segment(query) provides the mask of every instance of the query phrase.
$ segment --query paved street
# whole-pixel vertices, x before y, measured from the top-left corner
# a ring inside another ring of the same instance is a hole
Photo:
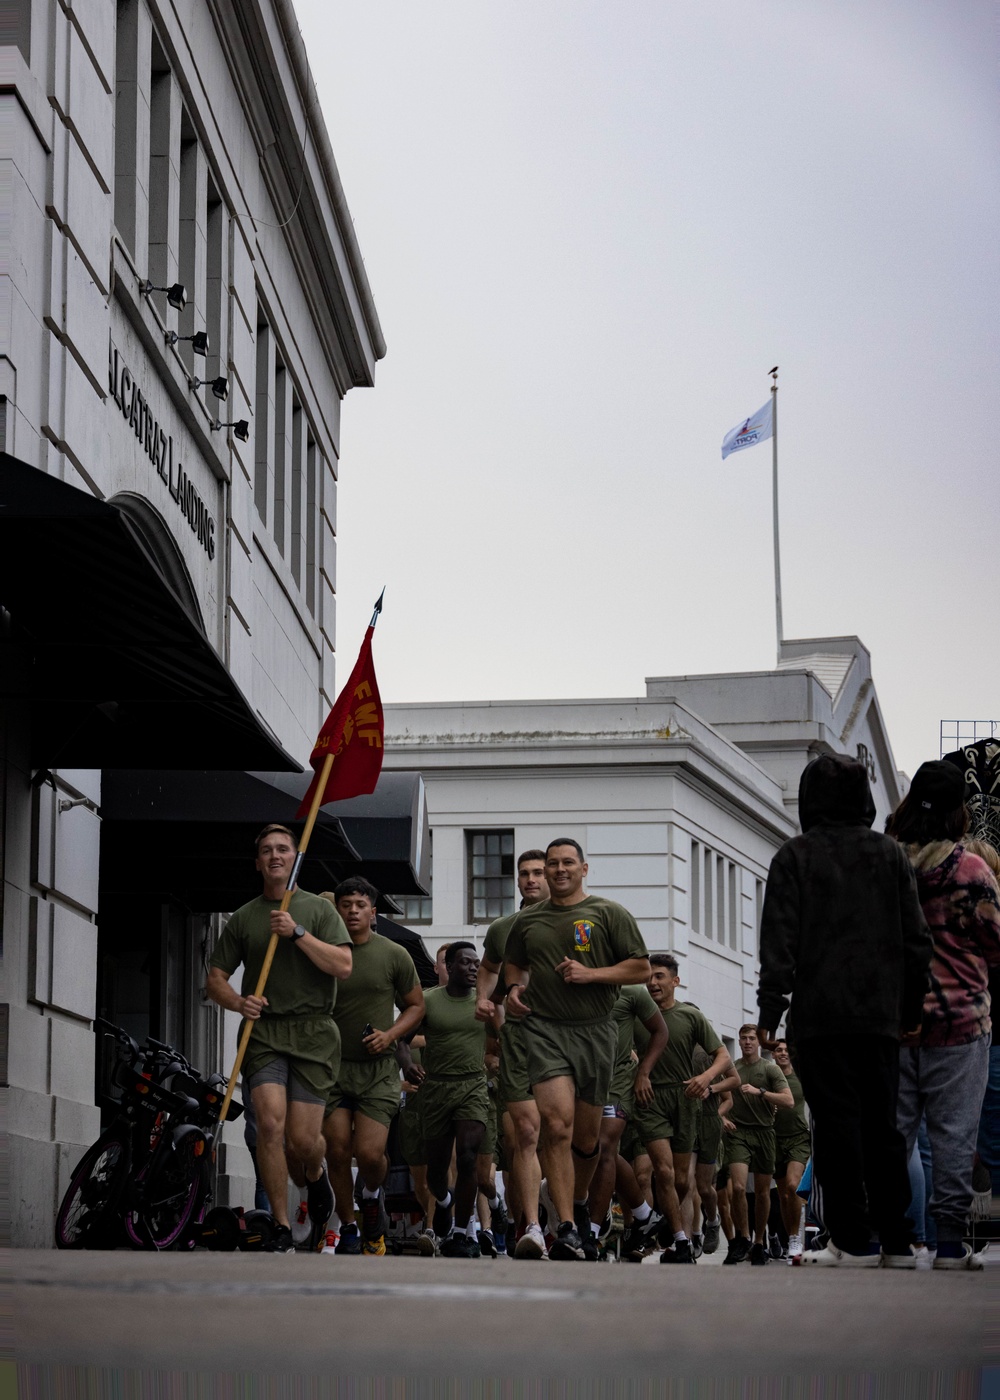
[[[997,1359],[988,1334],[988,1309],[995,1311],[995,1269],[976,1274],[826,1272],[773,1265],[766,1270],[698,1266],[686,1269],[608,1265],[218,1254],[152,1256],[126,1253],[13,1252],[16,1359],[31,1366],[35,1395],[76,1395],[67,1366],[340,1377],[591,1382],[591,1391],[612,1393],[598,1383],[718,1377],[722,1388],[704,1393],[732,1394],[736,1378],[817,1376],[855,1381],[868,1394],[872,1373],[882,1373],[877,1398],[992,1400],[991,1384],[980,1387],[980,1368]]]

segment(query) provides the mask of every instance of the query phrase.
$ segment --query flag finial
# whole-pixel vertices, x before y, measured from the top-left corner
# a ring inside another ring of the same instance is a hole
[[[382,610],[385,588],[384,586],[375,604],[371,620],[369,626],[374,627],[379,616]]]

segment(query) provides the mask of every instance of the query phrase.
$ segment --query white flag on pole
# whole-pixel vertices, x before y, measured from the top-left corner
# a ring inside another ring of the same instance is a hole
[[[773,395],[764,406],[753,415],[743,421],[726,435],[722,444],[722,459],[724,460],[732,453],[752,446],[773,436]]]

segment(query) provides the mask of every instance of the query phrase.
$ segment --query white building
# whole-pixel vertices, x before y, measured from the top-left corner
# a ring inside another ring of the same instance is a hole
[[[757,936],[768,864],[779,845],[797,831],[797,786],[805,762],[820,753],[857,754],[868,765],[881,823],[902,793],[873,685],[868,651],[852,637],[785,643],[775,671],[650,679],[642,699],[390,705],[386,714],[386,767],[420,769],[426,783],[433,848],[433,897],[407,899],[407,922],[420,929],[431,956],[439,944],[462,936],[481,944],[490,920],[514,908],[514,862],[520,852],[566,834],[581,842],[589,862],[588,890],[620,901],[637,917],[650,949],[678,955],[684,995],[702,1007],[731,1045],[741,1023],[756,1016]]]
[[[295,771],[306,758],[335,692],[336,499],[342,398],[352,387],[370,385],[385,345],[290,0],[230,0],[221,6],[148,0],[21,1],[4,31],[2,211],[9,255],[0,277],[0,592],[0,741],[2,748],[3,1083],[8,1085],[13,1243],[50,1245],[54,1212],[72,1164],[99,1130],[102,1075],[95,1072],[94,1012],[175,1042],[208,1068],[221,1068],[221,1016],[198,991],[225,879],[197,885],[190,856],[209,828],[197,824],[223,770]],[[248,800],[213,829],[214,855],[238,872],[228,888],[254,894],[250,837],[256,809],[277,814],[267,788],[248,786]],[[329,822],[316,852],[334,874],[357,856]],[[174,826],[151,824],[142,846],[126,839],[161,801]],[[199,782],[164,799],[164,775],[202,769]]]

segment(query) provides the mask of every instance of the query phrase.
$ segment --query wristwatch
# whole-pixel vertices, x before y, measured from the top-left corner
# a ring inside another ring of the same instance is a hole
[[[297,941],[304,937],[307,931],[301,924],[296,924],[291,936],[292,941]]]

